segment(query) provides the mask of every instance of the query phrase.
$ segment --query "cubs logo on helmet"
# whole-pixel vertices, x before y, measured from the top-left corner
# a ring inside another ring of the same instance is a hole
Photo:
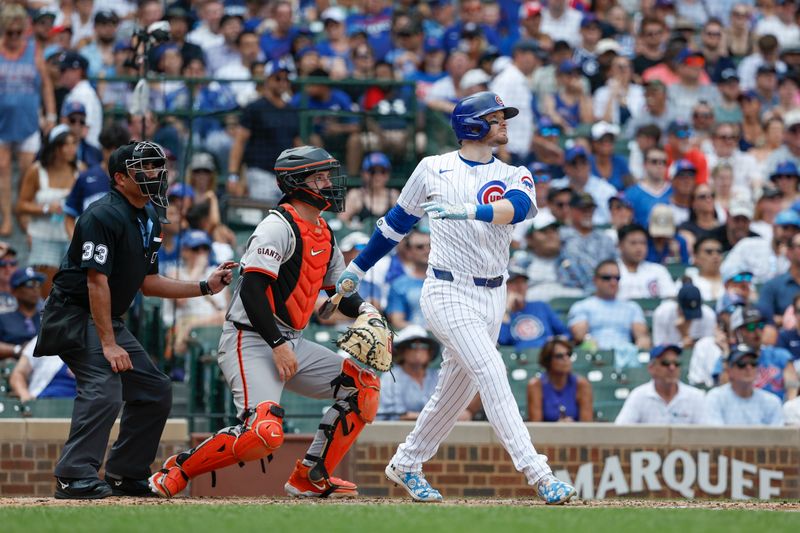
[[[495,180],[485,183],[478,192],[477,199],[479,204],[487,204],[502,199],[506,189],[506,184],[501,181]]]

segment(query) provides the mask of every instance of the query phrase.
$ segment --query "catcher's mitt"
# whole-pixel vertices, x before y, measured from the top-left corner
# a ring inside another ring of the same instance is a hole
[[[383,316],[375,312],[366,312],[359,315],[352,326],[337,339],[336,345],[359,361],[379,371],[384,372],[390,370],[392,362],[392,332]]]

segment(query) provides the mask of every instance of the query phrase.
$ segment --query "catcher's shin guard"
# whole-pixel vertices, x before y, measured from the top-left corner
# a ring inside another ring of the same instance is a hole
[[[340,389],[353,390],[342,402],[334,403],[330,412],[336,417],[328,424],[325,418],[319,428],[324,434],[326,439],[320,456],[308,455],[304,458],[314,464],[308,473],[308,479],[317,484],[324,483],[329,487],[320,497],[325,497],[336,491],[337,487],[331,475],[336,467],[341,461],[367,423],[371,423],[375,418],[379,406],[380,380],[373,372],[358,365],[348,358],[343,362],[342,373],[331,383],[334,387],[334,396],[339,396]]]
[[[284,411],[277,403],[266,401],[258,404],[254,410],[246,417],[247,423],[222,429],[193,449],[171,457],[165,461],[164,468],[149,478],[151,490],[164,497],[171,497],[185,489],[189,480],[195,477],[233,464],[262,459],[281,446],[284,437],[282,423]]]

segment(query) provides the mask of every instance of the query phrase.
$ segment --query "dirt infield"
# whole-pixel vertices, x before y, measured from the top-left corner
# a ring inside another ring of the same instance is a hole
[[[425,505],[415,503],[408,499],[384,498],[367,498],[324,500],[302,500],[286,498],[176,498],[169,500],[154,498],[126,498],[112,497],[96,501],[58,500],[54,498],[13,498],[0,497],[0,508],[8,507],[123,506],[150,506],[169,505],[173,506],[194,505],[309,505]],[[594,500],[570,502],[569,507],[597,508],[625,508],[704,509],[727,510],[726,509],[800,512],[800,502],[792,500],[759,501],[755,500],[739,501],[711,500],[648,500],[626,499],[607,499],[602,501]],[[472,498],[468,499],[450,499],[438,505],[447,506],[536,506],[545,504],[532,499],[491,499]]]

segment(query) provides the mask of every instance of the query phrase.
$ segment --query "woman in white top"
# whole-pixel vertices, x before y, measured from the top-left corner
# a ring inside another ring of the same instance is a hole
[[[694,253],[693,258],[694,266],[687,269],[685,273],[699,290],[703,301],[715,301],[723,295],[725,290],[720,270],[722,259],[722,244],[715,237],[705,236],[698,239],[694,245]]]
[[[609,122],[622,127],[627,120],[641,111],[645,106],[644,90],[642,86],[632,82],[633,71],[629,59],[623,56],[616,56],[612,62],[609,73],[609,77],[604,86],[598,88],[594,96],[594,112],[595,120]]]
[[[67,125],[59,125],[51,130],[41,156],[41,160],[29,167],[22,179],[16,211],[17,215],[27,219],[26,229],[31,248],[28,264],[48,276],[42,286],[42,298],[46,297],[49,293],[52,283],[52,278],[57,271],[69,244],[69,238],[64,225],[63,204],[77,178],[77,140]]]

